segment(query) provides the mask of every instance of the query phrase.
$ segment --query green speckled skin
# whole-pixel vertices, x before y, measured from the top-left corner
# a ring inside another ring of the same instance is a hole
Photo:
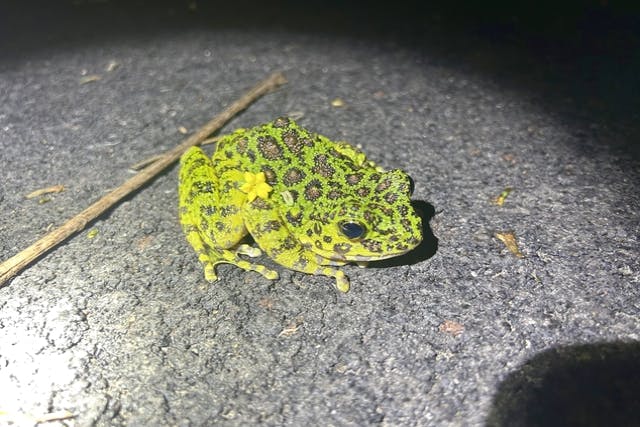
[[[189,242],[193,246],[204,266],[206,280],[216,280],[215,264],[230,263],[246,270],[256,271],[270,279],[278,278],[277,273],[242,257],[260,256],[260,250],[238,243],[249,232],[260,248],[277,263],[297,271],[334,277],[338,289],[345,292],[349,289],[349,281],[337,267],[351,261],[360,263],[392,257],[410,251],[422,241],[422,223],[410,203],[410,177],[401,170],[384,171],[366,158],[362,152],[347,144],[333,142],[323,136],[307,131],[288,118],[278,118],[274,122],[248,129],[240,129],[221,138],[211,159],[198,147],[191,148],[182,156],[179,190],[181,224]]]

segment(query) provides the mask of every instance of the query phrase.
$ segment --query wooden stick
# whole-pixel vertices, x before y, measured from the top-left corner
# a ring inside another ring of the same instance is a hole
[[[174,148],[168,151],[159,159],[132,177],[119,187],[109,193],[69,220],[61,226],[40,239],[27,248],[0,264],[0,287],[11,278],[39,257],[74,234],[84,229],[86,225],[134,191],[149,181],[174,162],[190,147],[197,145],[211,134],[219,129],[234,116],[246,108],[257,99],[286,82],[285,76],[276,72],[255,86],[191,136]]]

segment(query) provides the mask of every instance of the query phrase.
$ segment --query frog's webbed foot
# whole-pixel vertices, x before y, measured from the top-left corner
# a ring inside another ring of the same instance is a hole
[[[275,280],[279,277],[277,272],[259,264],[252,263],[239,257],[238,252],[250,256],[257,256],[261,254],[260,250],[252,247],[259,252],[249,251],[250,255],[243,251],[241,252],[219,249],[211,249],[205,253],[201,253],[199,256],[200,261],[203,263],[206,280],[212,282],[217,280],[218,278],[215,272],[215,267],[220,264],[226,263],[234,265],[246,271],[254,271],[260,274],[270,280]]]

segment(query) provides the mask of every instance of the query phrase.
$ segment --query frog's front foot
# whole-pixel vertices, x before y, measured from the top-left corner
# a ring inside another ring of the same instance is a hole
[[[348,292],[350,288],[350,284],[349,280],[343,272],[339,270],[335,270],[334,276],[336,280],[336,287],[339,291],[344,293]]]

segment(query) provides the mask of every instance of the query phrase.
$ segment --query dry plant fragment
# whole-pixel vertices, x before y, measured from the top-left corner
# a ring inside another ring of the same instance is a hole
[[[439,326],[439,331],[445,333],[449,334],[455,337],[461,335],[464,331],[464,326],[460,323],[450,320],[446,320],[441,324]]]
[[[27,199],[31,199],[45,194],[56,193],[58,193],[64,191],[64,186],[62,185],[55,185],[53,186],[52,186],[36,190],[32,192],[25,196]]]
[[[158,175],[162,171],[179,159],[182,154],[189,148],[199,144],[211,134],[218,130],[232,118],[262,96],[272,91],[286,82],[285,77],[280,73],[274,73],[256,85],[201,128],[178,145],[164,153],[162,157],[130,178],[126,182],[92,204],[84,210],[19,253],[0,263],[0,286],[38,258],[74,234],[84,229],[86,225]]]
[[[495,237],[502,241],[510,252],[514,255],[519,258],[523,258],[525,256],[520,252],[514,232],[504,232],[506,233],[495,232]]]
[[[102,77],[99,75],[94,75],[89,75],[85,76],[80,79],[80,84],[83,85],[88,83],[95,82],[101,80]]]
[[[163,154],[159,154],[152,156],[136,163],[130,166],[129,168],[134,171],[138,171],[143,169],[153,163],[157,161],[163,157]]]
[[[513,190],[514,189],[510,187],[506,187],[498,196],[493,199],[493,203],[498,206],[502,206],[503,205],[505,200],[508,196]]]

